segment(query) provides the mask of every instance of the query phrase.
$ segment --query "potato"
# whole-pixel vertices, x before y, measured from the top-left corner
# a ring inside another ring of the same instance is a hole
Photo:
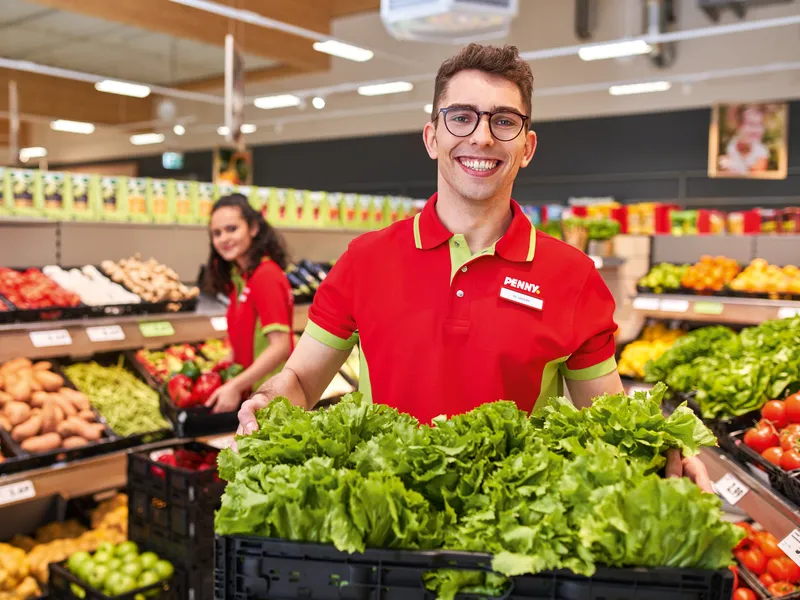
[[[57,405],[61,408],[64,413],[65,417],[71,417],[77,415],[78,411],[72,403],[60,394],[52,393],[48,396],[55,401]]]
[[[12,426],[16,426],[28,419],[31,413],[31,408],[27,403],[14,401],[7,403],[4,407],[4,413]]]
[[[92,410],[81,410],[77,416],[87,422],[92,423],[96,422],[96,416]]]
[[[4,391],[0,391],[0,408],[2,408],[6,403],[10,402],[15,401],[14,397],[9,393]]]
[[[12,439],[17,442],[21,442],[40,433],[42,426],[42,415],[38,414],[32,416],[25,421],[14,428],[11,433]]]
[[[41,432],[46,433],[57,432],[57,427],[61,420],[58,417],[58,413],[62,410],[57,405],[54,400],[48,399],[44,404],[42,409],[41,424]]]
[[[52,368],[52,363],[45,361],[39,361],[33,365],[33,370],[38,371],[50,371]]]
[[[32,391],[28,381],[24,379],[17,379],[12,385],[7,388],[7,390],[14,398],[18,402],[27,402],[30,400]]]
[[[26,358],[17,358],[3,364],[0,368],[0,372],[5,374],[12,373],[22,368],[31,367],[32,365],[31,361]]]
[[[58,434],[65,438],[75,436],[79,436],[89,441],[94,441],[99,440],[102,435],[104,428],[102,424],[90,424],[83,420],[77,417],[70,417],[58,425]]]
[[[71,436],[64,439],[62,444],[64,449],[79,447],[87,445],[89,442],[85,439],[79,436]]]
[[[7,431],[11,431],[12,427],[9,420],[8,419],[5,415],[1,414],[0,415],[0,429],[4,429]]]
[[[63,387],[58,390],[58,394],[67,399],[73,404],[78,411],[87,410],[90,408],[90,401],[86,395],[76,390],[69,388]]]
[[[21,447],[23,451],[33,453],[40,453],[50,451],[61,447],[62,440],[58,433],[49,433],[29,438],[21,443]]]
[[[0,390],[2,390],[4,389],[5,381],[5,377],[1,372],[0,375]]]
[[[41,408],[44,404],[49,398],[50,394],[47,392],[42,391],[38,391],[32,393],[30,402],[31,406],[37,408]]]
[[[47,371],[35,371],[35,377],[42,386],[45,391],[54,392],[60,389],[64,383],[64,379],[60,375]]]

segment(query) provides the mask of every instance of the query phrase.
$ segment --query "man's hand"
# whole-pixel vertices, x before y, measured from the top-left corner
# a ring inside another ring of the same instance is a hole
[[[707,469],[697,456],[684,458],[678,449],[672,448],[667,451],[666,478],[685,476],[695,483],[702,491],[709,493],[713,493],[711,481]]]
[[[266,395],[259,392],[254,395],[243,403],[238,413],[239,425],[236,432],[237,435],[248,435],[254,432],[259,428],[255,417],[255,412],[260,409],[265,407],[269,404],[270,400]]]

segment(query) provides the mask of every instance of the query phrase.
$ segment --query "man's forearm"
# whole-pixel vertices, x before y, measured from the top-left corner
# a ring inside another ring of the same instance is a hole
[[[282,371],[268,380],[258,389],[257,394],[264,395],[269,401],[282,396],[288,398],[292,405],[303,407],[304,409],[309,410],[316,404],[316,401],[310,402],[305,393],[298,377],[292,369],[284,367]]]

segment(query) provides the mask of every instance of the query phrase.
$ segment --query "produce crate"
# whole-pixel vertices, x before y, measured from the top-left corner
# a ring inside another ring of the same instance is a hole
[[[10,309],[6,311],[0,311],[0,324],[19,323],[24,323],[85,318],[93,315],[91,307],[82,303],[74,307],[62,307],[54,306],[32,309],[23,309],[19,308],[6,297],[2,296],[2,302]],[[12,270],[22,272],[32,268],[42,270],[38,267],[6,267]],[[58,285],[51,279],[43,274],[48,280],[53,281],[53,285]]]
[[[163,313],[186,312],[195,311],[199,298],[195,298],[175,301],[168,300],[159,302],[146,302],[143,300],[141,304],[131,306],[137,307],[137,314],[150,314]],[[111,279],[107,272],[101,266],[96,266],[99,272]],[[125,283],[118,282],[120,286],[132,293],[134,293]]]
[[[737,568],[741,579],[745,582],[750,589],[754,591],[756,595],[764,600],[770,600],[777,597],[771,594],[763,585],[755,574],[750,571],[741,563],[739,563]],[[780,596],[780,600],[800,600],[800,590],[786,595]]]
[[[181,595],[180,587],[175,581],[178,577],[177,571],[170,579],[123,594],[115,596],[109,596],[89,586],[66,569],[66,561],[49,564],[48,598],[52,600],[107,600],[111,598],[118,600],[138,600],[144,597],[154,600],[186,600],[187,596]]]
[[[283,600],[310,598],[317,600],[433,600],[434,594],[424,588],[423,575],[432,571],[450,569],[490,572],[491,556],[486,554],[440,551],[410,551],[369,549],[363,554],[347,554],[331,546],[245,536],[225,536],[216,538],[215,599],[220,600],[248,600],[252,598]],[[729,600],[733,591],[733,575],[728,569],[717,571],[663,568],[655,569],[622,569],[600,568],[592,578],[586,578],[564,570],[509,578],[510,586],[500,599],[509,600]],[[478,598],[460,594],[458,598]]]
[[[743,461],[756,465],[767,473],[770,485],[776,490],[800,508],[800,469],[788,472],[767,460],[743,442],[746,431],[742,430],[728,435],[729,444]]]
[[[214,552],[214,534],[213,530],[214,512],[220,505],[225,482],[218,479],[216,470],[191,471],[156,462],[157,453],[131,453],[128,457],[128,488],[129,502],[128,533],[129,539],[146,545],[158,554],[185,569],[205,568],[210,571]],[[181,448],[198,452],[219,451],[211,446],[197,442],[189,442],[162,449],[167,450]],[[163,477],[156,474],[163,472]]]

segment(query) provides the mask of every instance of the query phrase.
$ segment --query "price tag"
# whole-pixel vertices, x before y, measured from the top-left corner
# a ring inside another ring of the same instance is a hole
[[[227,318],[223,316],[218,317],[213,317],[210,319],[212,328],[216,331],[228,331],[228,325]]]
[[[602,257],[593,256],[591,257],[593,261],[595,266],[598,270],[603,268],[604,263]]]
[[[171,336],[175,334],[175,331],[171,323],[167,321],[156,322],[140,323],[139,327],[141,334],[145,337],[158,337]]]
[[[33,483],[29,480],[26,480],[0,487],[0,505],[4,505],[10,503],[28,499],[35,497],[36,493]]]
[[[662,299],[660,303],[660,310],[663,312],[667,312],[684,313],[688,311],[689,306],[689,302],[685,300]]]
[[[633,301],[633,307],[635,310],[654,311],[659,310],[660,302],[658,298],[640,297],[636,297]]]
[[[72,340],[68,331],[64,329],[58,329],[60,330],[36,331],[30,333],[30,339],[34,347],[40,348],[72,345]]]
[[[229,448],[233,444],[234,440],[234,435],[232,434],[230,435],[222,436],[209,441],[207,443],[212,446],[219,449]]]
[[[120,325],[112,325],[110,326],[104,326],[86,327],[86,333],[90,341],[95,343],[100,342],[121,341],[125,340],[125,334]]]
[[[713,489],[717,495],[721,497],[731,505],[737,504],[740,500],[749,490],[740,480],[730,473],[726,473],[720,480],[712,484]]]
[[[796,308],[788,307],[783,307],[778,309],[778,319],[788,318],[792,318],[796,316],[800,315],[800,309]]]
[[[722,314],[725,306],[720,302],[711,302],[703,301],[701,302],[695,302],[693,308],[693,312],[697,314],[716,315]]]
[[[794,529],[787,537],[780,541],[778,545],[781,550],[799,566],[800,566],[800,530]]]

